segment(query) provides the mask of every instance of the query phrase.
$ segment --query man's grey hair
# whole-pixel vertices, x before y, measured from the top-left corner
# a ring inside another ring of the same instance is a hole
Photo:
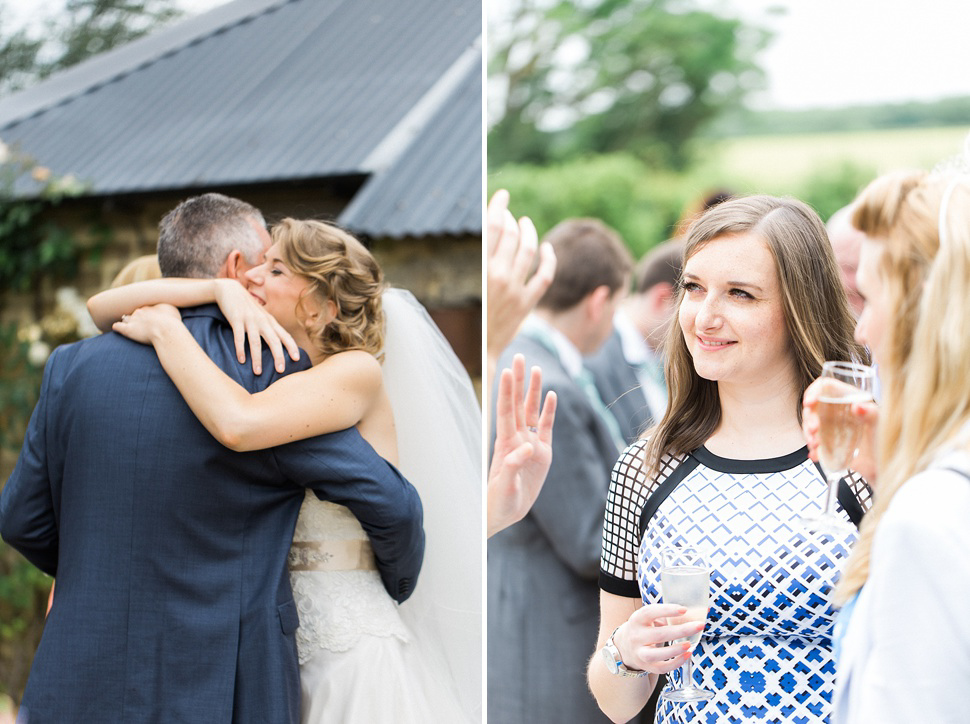
[[[163,277],[215,278],[232,250],[239,250],[250,265],[259,264],[265,245],[250,220],[265,228],[265,221],[260,211],[248,203],[216,193],[209,193],[184,200],[164,216],[159,225],[158,260]]]

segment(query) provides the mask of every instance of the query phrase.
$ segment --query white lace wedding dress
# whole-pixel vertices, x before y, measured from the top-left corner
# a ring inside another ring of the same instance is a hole
[[[482,642],[481,587],[482,536],[481,519],[481,412],[468,376],[423,308],[406,292],[391,290],[384,295],[386,322],[384,381],[395,413],[401,470],[422,496],[426,542],[425,560],[413,596],[399,607],[383,588],[365,532],[349,510],[307,494],[297,523],[290,555],[290,576],[301,622],[297,634],[301,676],[303,724],[398,724],[438,722],[476,722],[481,720]]]

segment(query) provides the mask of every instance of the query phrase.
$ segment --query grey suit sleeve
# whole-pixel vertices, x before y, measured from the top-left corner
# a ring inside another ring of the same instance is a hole
[[[348,507],[368,534],[385,588],[394,599],[402,603],[413,591],[422,564],[424,551],[423,510],[417,491],[395,468],[377,454],[353,428],[292,443],[275,449],[276,458],[284,475],[296,484],[313,489],[319,498]]]
[[[598,576],[601,556],[602,528],[611,467],[615,459],[606,460],[594,432],[589,426],[592,413],[588,403],[576,390],[560,389],[553,436],[553,458],[547,480],[530,514],[551,543],[558,557],[580,576],[593,580]]]
[[[56,576],[59,548],[59,535],[51,488],[47,455],[47,430],[48,408],[51,396],[51,380],[54,376],[58,349],[49,358],[44,374],[39,398],[31,417],[16,467],[0,493],[0,537],[41,570],[49,575]]]

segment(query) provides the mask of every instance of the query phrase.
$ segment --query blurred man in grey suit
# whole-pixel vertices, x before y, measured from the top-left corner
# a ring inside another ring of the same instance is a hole
[[[656,246],[638,263],[634,276],[635,284],[633,292],[623,301],[614,318],[614,331],[601,349],[586,360],[586,365],[594,375],[598,391],[620,425],[625,442],[630,443],[637,439],[645,428],[660,421],[667,407],[667,394],[663,371],[662,347],[675,307],[676,294],[682,267],[683,242],[673,238]]]
[[[488,550],[488,721],[500,724],[572,723],[607,722],[587,689],[585,668],[596,638],[598,617],[597,577],[600,563],[601,533],[610,473],[624,440],[619,426],[604,404],[582,359],[596,351],[611,334],[614,311],[624,297],[630,278],[633,260],[617,234],[596,219],[573,219],[560,223],[545,236],[555,251],[557,267],[553,282],[500,359],[498,368],[509,366],[515,353],[522,353],[529,365],[540,365],[546,387],[558,393],[558,404],[553,437],[553,458],[545,486],[525,519],[490,538]]]

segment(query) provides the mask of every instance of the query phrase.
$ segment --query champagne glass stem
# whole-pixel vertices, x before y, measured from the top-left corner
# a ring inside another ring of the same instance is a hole
[[[683,689],[694,688],[692,677],[692,652],[683,665],[681,670],[682,678],[681,688]]]
[[[825,517],[831,520],[837,517],[836,513],[839,482],[842,476],[838,473],[834,474],[826,474],[827,485],[827,489],[825,511]]]

